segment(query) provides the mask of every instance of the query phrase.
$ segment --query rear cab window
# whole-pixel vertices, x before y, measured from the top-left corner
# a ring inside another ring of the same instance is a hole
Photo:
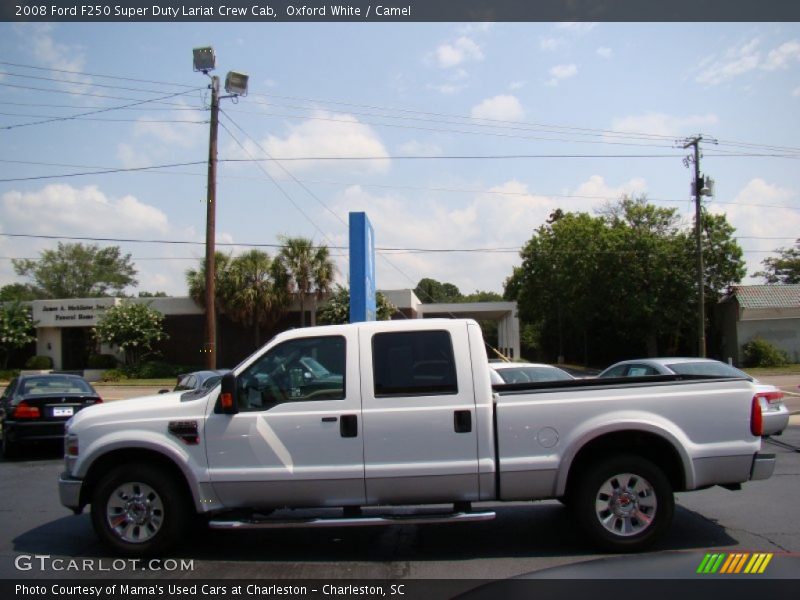
[[[381,333],[375,334],[372,339],[372,351],[375,397],[442,395],[458,394],[458,386],[452,340],[449,332],[440,330],[428,330],[424,331]]]

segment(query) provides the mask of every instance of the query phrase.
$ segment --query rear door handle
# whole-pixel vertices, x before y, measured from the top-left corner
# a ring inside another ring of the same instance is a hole
[[[471,410],[458,410],[454,412],[454,431],[457,433],[466,433],[472,431],[472,427]]]
[[[340,435],[344,438],[354,438],[358,436],[358,424],[357,415],[341,415],[340,422]]]
[[[322,422],[335,422],[339,419],[338,418],[334,416],[332,417],[322,417]]]

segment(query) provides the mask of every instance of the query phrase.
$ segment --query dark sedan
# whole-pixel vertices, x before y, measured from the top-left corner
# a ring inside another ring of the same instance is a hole
[[[2,437],[2,452],[5,457],[14,457],[22,443],[39,441],[63,439],[65,422],[83,408],[102,402],[101,398],[91,385],[80,376],[64,374],[39,374],[37,375],[23,375],[13,379],[0,396],[0,418]]]
[[[228,373],[231,369],[218,369],[216,370],[205,370],[179,375],[173,391],[197,390],[202,389],[210,389],[216,385],[224,374]]]

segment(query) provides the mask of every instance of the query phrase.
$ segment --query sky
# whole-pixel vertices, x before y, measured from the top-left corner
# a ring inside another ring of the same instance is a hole
[[[413,288],[423,276],[453,283],[464,293],[482,290],[502,293],[504,281],[520,261],[518,251],[555,209],[592,212],[624,195],[646,195],[654,204],[677,209],[687,227],[693,222],[692,169],[684,167],[683,139],[703,134],[701,170],[716,181],[715,196],[705,201],[709,211],[726,214],[744,251],[749,275],[761,269],[761,261],[800,236],[800,23],[373,23],[0,23],[0,285],[25,281],[14,273],[10,258],[35,258],[58,240],[18,235],[169,241],[174,243],[94,242],[121,246],[137,266],[138,291],[186,295],[185,271],[198,266],[204,254],[209,78],[192,70],[192,48],[213,45],[221,79],[230,69],[250,75],[248,96],[221,100],[216,238],[220,250],[237,254],[257,244],[273,256],[282,236],[304,236],[332,248],[339,283],[347,283],[347,221],[349,211],[366,211],[376,233],[378,289]]]

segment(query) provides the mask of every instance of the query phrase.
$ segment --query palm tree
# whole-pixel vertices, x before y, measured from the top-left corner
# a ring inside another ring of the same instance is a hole
[[[260,347],[260,327],[269,325],[277,320],[288,302],[288,295],[282,292],[285,287],[282,283],[281,274],[268,254],[257,249],[253,249],[233,259],[230,266],[228,283],[231,289],[227,295],[226,312],[234,320],[253,328],[255,347]]]
[[[227,295],[230,288],[228,281],[230,267],[232,259],[231,255],[217,251],[215,254],[215,306],[218,313],[224,311],[227,299]],[[200,306],[205,308],[205,276],[206,271],[205,264],[205,259],[203,258],[198,269],[188,269],[186,272],[186,280],[190,297]]]
[[[330,257],[327,246],[314,246],[312,240],[300,237],[292,238],[284,237],[280,239],[283,245],[277,258],[278,268],[285,276],[286,289],[297,298],[300,306],[301,322],[301,327],[305,327],[305,309],[307,296],[312,295],[313,306],[312,311],[312,325],[315,321],[316,305],[319,299],[330,292],[336,267]]]

